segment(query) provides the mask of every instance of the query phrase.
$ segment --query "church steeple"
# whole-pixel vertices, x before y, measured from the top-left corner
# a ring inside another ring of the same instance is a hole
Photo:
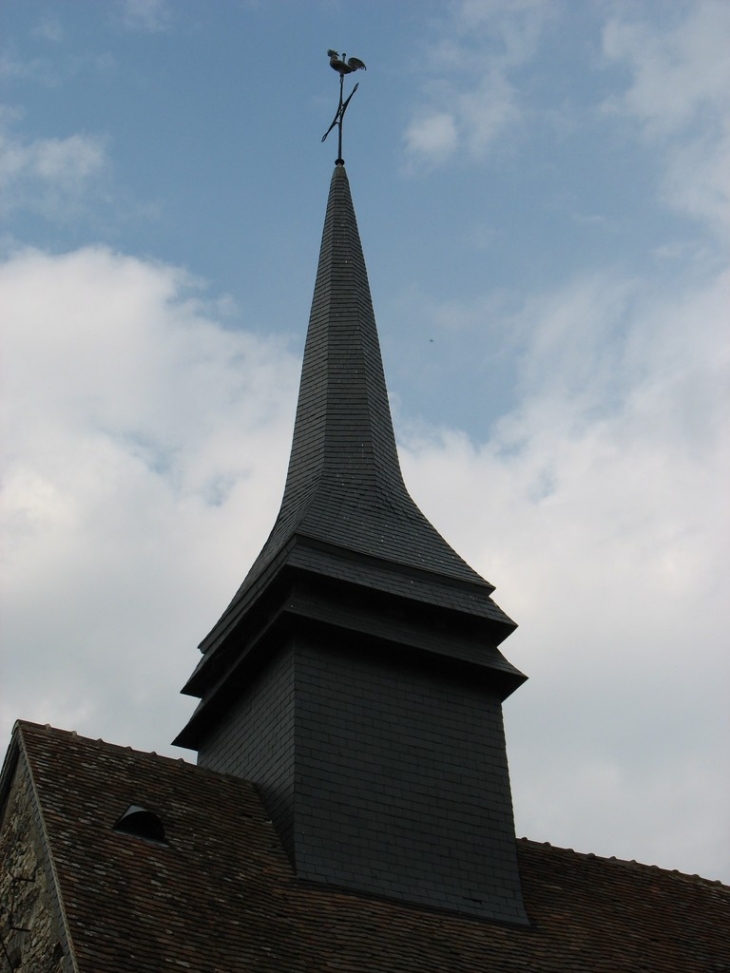
[[[248,777],[259,783],[299,876],[511,921],[522,920],[500,702],[525,679],[496,648],[515,626],[490,597],[493,588],[455,553],[416,506],[405,488],[399,465],[365,263],[344,165],[338,162],[332,176],[304,358],[291,456],[281,509],[270,536],[228,608],[201,645],[203,657],[184,690],[202,701],[176,742],[198,750],[201,763]],[[417,776],[404,785],[402,774]]]
[[[306,347],[290,464],[281,511],[273,532],[253,570],[254,576],[293,533],[391,562],[436,572],[455,579],[485,585],[481,578],[447,545],[413,503],[405,488],[399,466],[368,280],[345,168],[337,164],[332,177]]]
[[[271,534],[225,613],[200,647],[206,652],[218,647],[248,602],[248,594],[263,573],[285,559],[297,564],[307,558],[324,571],[353,573],[339,559],[369,557],[369,569],[384,589],[399,593],[405,584],[415,596],[424,587],[424,598],[431,599],[437,585],[439,601],[489,617],[495,627],[502,627],[501,641],[515,625],[488,596],[494,589],[457,555],[418,509],[406,490],[400,471],[367,273],[345,167],[337,164],[331,182],[303,364],[292,449],[282,506]]]

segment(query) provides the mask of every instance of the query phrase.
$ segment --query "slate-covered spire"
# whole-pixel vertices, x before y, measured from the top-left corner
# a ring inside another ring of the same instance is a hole
[[[488,596],[494,589],[448,545],[409,497],[400,471],[370,289],[345,165],[337,164],[332,175],[304,357],[291,456],[282,505],[271,534],[228,608],[200,647],[206,653],[214,649],[229,635],[264,576],[278,569],[284,562],[339,576],[368,574],[374,587],[448,605],[490,618],[494,626],[502,626],[502,640],[515,625]],[[351,557],[368,559],[367,568],[352,562]]]
[[[525,679],[495,648],[516,626],[489,597],[494,587],[478,575],[445,541],[418,508],[406,490],[399,465],[368,278],[345,166],[338,162],[332,174],[306,343],[291,455],[281,508],[270,536],[223,615],[200,645],[204,656],[183,691],[204,697],[200,707],[176,742],[189,746],[196,737],[191,728],[201,722],[201,709],[210,711],[211,690],[217,693],[236,654],[242,627],[276,580],[298,570],[476,617],[489,628],[491,649],[482,651],[481,664],[495,669],[504,697]]]
[[[371,296],[347,175],[343,165],[336,166],[332,177],[305,351],[291,457],[281,511],[274,529],[251,573],[256,575],[293,533],[360,553],[483,585],[483,581],[444,541],[417,508],[406,491],[399,466]]]

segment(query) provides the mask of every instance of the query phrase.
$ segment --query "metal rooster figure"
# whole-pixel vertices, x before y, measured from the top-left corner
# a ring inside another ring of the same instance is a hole
[[[359,83],[355,84],[347,99],[343,100],[343,84],[345,75],[360,69],[366,70],[366,66],[363,61],[354,57],[347,59],[345,52],[340,59],[339,53],[329,49],[327,53],[330,59],[330,66],[340,74],[339,104],[332,123],[322,138],[323,143],[333,129],[338,126],[338,157],[336,161],[336,165],[344,165],[344,160],[342,156],[342,125],[345,112],[353,96],[359,87]]]

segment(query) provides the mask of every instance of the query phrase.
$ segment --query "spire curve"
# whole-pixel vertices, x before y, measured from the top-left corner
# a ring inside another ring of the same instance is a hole
[[[336,164],[331,181],[310,318],[305,347],[291,455],[281,508],[271,534],[225,614],[229,613],[282,550],[293,539],[318,541],[330,547],[365,555],[390,564],[421,571],[479,588],[484,596],[495,590],[450,547],[417,507],[406,489],[400,468],[367,272],[345,166]]]
[[[427,521],[406,490],[399,463],[367,273],[345,167],[336,165],[332,178],[305,351],[290,462],[280,514],[259,559],[266,562],[293,532],[350,550],[481,585],[488,584],[459,557]]]

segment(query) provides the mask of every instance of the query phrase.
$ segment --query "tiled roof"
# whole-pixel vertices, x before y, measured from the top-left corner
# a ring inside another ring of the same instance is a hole
[[[521,840],[518,849],[525,903],[531,923],[529,928],[501,925],[301,883],[295,876],[253,784],[178,761],[86,739],[70,733],[23,722],[14,736],[29,766],[44,821],[79,973],[146,973],[186,969],[200,973],[339,971],[450,971],[590,973],[632,971],[714,973],[730,970],[730,887],[645,865],[605,859]],[[113,824],[131,803],[141,806],[160,816],[170,845],[166,847],[113,831]]]

